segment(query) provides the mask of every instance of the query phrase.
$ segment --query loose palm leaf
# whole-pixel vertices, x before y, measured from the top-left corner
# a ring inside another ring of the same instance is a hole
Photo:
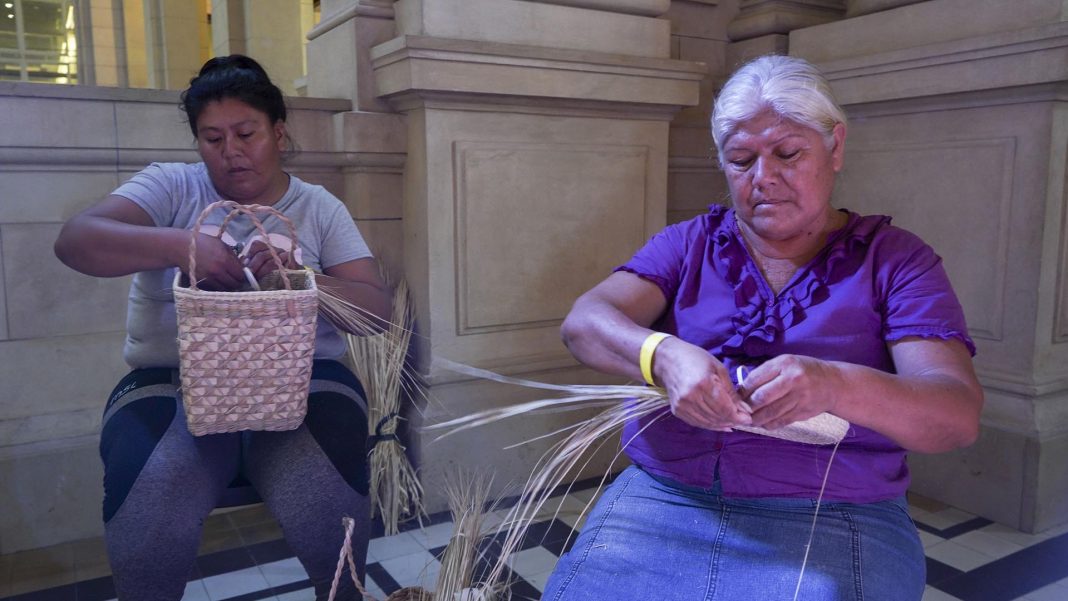
[[[491,409],[429,426],[423,429],[446,431],[437,440],[453,434],[515,416],[552,410],[574,410],[604,407],[607,403],[609,408],[559,432],[573,431],[543,454],[534,468],[517,502],[512,508],[501,528],[507,528],[500,556],[491,569],[482,587],[499,585],[511,554],[520,548],[529,529],[551,495],[585,467],[596,450],[600,448],[629,421],[658,413],[644,425],[645,429],[668,413],[669,404],[665,390],[653,387],[624,385],[555,385],[512,378],[438,358],[435,362],[444,369],[499,382],[555,391],[563,395],[556,398],[537,400],[511,406]],[[843,438],[848,428],[848,423],[834,416],[824,414],[815,418],[773,431],[748,426],[739,429],[784,439],[815,444],[835,444]],[[610,466],[598,487],[602,486],[611,470]],[[623,441],[622,448],[626,447],[629,441]]]

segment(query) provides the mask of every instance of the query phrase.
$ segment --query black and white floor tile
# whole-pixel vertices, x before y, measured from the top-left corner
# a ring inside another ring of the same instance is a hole
[[[926,550],[929,583],[923,601],[1068,601],[1068,526],[1032,536],[917,496],[910,496],[910,508]],[[186,589],[184,601],[307,601],[313,598],[307,576],[262,508],[250,508],[212,517],[205,530],[205,540],[196,570]],[[103,546],[94,541],[82,541],[79,548],[53,549],[53,561],[43,560],[41,553],[0,556],[0,601],[111,601],[115,592],[99,555]],[[439,558],[453,530],[447,513],[432,516],[422,529],[414,527],[392,536],[374,538],[369,545],[366,587],[379,601],[400,587],[418,585],[432,590],[440,565]],[[537,599],[558,558],[573,541],[572,530],[582,525],[578,517],[595,492],[592,483],[582,483],[542,513],[522,549],[511,558],[513,600]],[[486,515],[487,528],[503,520],[504,509]]]

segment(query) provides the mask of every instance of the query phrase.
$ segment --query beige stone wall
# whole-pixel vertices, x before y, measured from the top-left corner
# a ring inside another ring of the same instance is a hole
[[[0,87],[0,191],[0,365],[0,519],[0,554],[100,534],[102,472],[96,447],[103,405],[114,384],[128,370],[121,360],[128,278],[103,279],[83,276],[59,264],[51,248],[64,220],[107,195],[121,182],[151,161],[197,161],[188,128],[177,108],[177,93],[4,83]],[[339,150],[334,117],[351,106],[346,100],[294,100],[290,127],[302,151],[288,169],[306,180],[322,184],[362,214],[366,191],[346,180],[386,172],[399,178],[400,159],[394,154]],[[370,227],[359,221],[361,229],[379,230],[394,217],[373,213]]]
[[[986,2],[978,12],[971,0],[402,0],[322,0],[322,21],[308,33],[306,94],[327,100],[295,100],[290,125],[303,151],[288,168],[342,197],[392,277],[408,279],[418,307],[421,357],[434,354],[552,383],[606,380],[575,365],[558,341],[558,325],[573,299],[666,223],[688,218],[727,198],[708,135],[709,103],[719,83],[745,58],[768,51],[790,51],[823,66],[852,118],[846,163],[835,201],[856,211],[886,213],[925,238],[942,254],[981,350],[976,362],[988,395],[981,441],[970,450],[912,460],[917,491],[1017,527],[1035,531],[1068,520],[1068,254],[1068,125],[1065,9],[1061,0]],[[58,264],[50,248],[61,223],[151,160],[195,160],[186,127],[177,113],[175,93],[0,84],[0,383],[0,554],[98,533],[101,472],[95,449],[101,404],[124,368],[119,357],[127,281],[84,278]],[[452,465],[485,466],[508,478],[524,475],[543,447],[498,450],[573,420],[557,415],[495,426],[475,436],[434,443],[417,436],[432,509],[441,509],[440,478]],[[532,392],[466,380],[426,366],[434,399],[425,416],[429,420],[532,398]],[[250,51],[248,44],[268,44],[277,25],[265,15],[249,30],[245,0],[214,0],[215,52]],[[201,56],[184,66],[154,72],[157,79],[187,80]],[[266,58],[267,71],[292,84],[292,72]],[[188,58],[199,52],[194,25],[188,24]],[[157,0],[152,10],[178,6],[182,0]],[[299,61],[300,43],[278,50]],[[602,454],[589,471],[604,471],[610,457]],[[183,32],[180,18],[167,26]]]

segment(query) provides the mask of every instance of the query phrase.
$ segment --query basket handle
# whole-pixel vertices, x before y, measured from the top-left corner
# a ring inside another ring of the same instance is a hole
[[[189,267],[190,289],[199,290],[195,273],[196,267],[196,240],[203,224],[210,213],[217,208],[229,209],[229,213],[222,223],[216,236],[219,240],[232,219],[241,214],[248,215],[256,228],[265,240],[269,240],[269,236],[260,219],[256,216],[255,212],[265,212],[279,218],[286,226],[290,234],[291,245],[290,256],[294,256],[297,245],[297,237],[295,227],[291,220],[272,207],[261,205],[243,205],[231,200],[220,200],[211,204],[204,209],[193,226],[193,235],[190,241],[190,256]],[[268,251],[280,271],[285,271],[285,266],[273,245],[267,243]],[[293,290],[288,277],[281,278],[286,290]]]

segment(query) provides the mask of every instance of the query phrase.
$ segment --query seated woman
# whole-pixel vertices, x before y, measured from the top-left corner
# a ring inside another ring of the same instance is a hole
[[[282,158],[288,144],[284,98],[260,65],[248,57],[235,55],[208,60],[181,98],[202,162],[153,164],[130,179],[101,202],[69,220],[54,245],[61,261],[84,274],[106,277],[134,274],[129,300],[125,359],[133,370],[119,382],[106,405],[100,448],[105,470],[103,513],[108,553],[118,598],[128,601],[180,600],[195,563],[203,519],[212,511],[229,483],[240,473],[252,483],[282,527],[287,542],[308,572],[319,599],[327,598],[343,539],[342,516],[357,518],[354,552],[362,570],[369,529],[366,404],[359,381],[339,362],[347,348],[336,329],[319,320],[307,415],[299,429],[280,432],[242,432],[194,437],[187,428],[179,393],[177,329],[172,283],[176,269],[188,274],[191,227],[206,206],[220,199],[271,206],[296,224],[301,263],[323,273],[316,281],[386,320],[391,303],[369,250],[342,202],[321,187],[308,184],[282,170]],[[245,284],[244,264],[229,245],[203,232],[196,239],[196,269],[202,288],[236,290]],[[247,266],[259,279],[276,268],[261,241],[249,247]],[[256,234],[251,222],[242,216],[227,228],[238,242]],[[359,598],[350,579],[342,579],[338,600]],[[280,219],[263,220],[272,237],[288,234]],[[219,225],[227,212],[220,209],[207,223]]]
[[[573,549],[560,560],[542,599],[851,600],[919,601],[926,585],[924,553],[904,497],[909,481],[906,452],[936,453],[969,445],[976,439],[983,395],[970,362],[974,350],[960,307],[938,257],[930,247],[883,216],[864,216],[830,206],[832,187],[845,159],[846,119],[820,72],[801,59],[768,55],[746,65],[728,80],[716,101],[712,120],[713,136],[731,196],[732,207],[713,206],[708,214],[666,228],[612,275],[577,300],[562,329],[564,341],[579,361],[602,371],[642,379],[641,356],[647,356],[646,374],[669,392],[670,411],[629,424],[622,435],[632,462],[599,499]],[[774,429],[827,412],[852,423],[840,446],[814,446],[731,429],[742,424]]]

